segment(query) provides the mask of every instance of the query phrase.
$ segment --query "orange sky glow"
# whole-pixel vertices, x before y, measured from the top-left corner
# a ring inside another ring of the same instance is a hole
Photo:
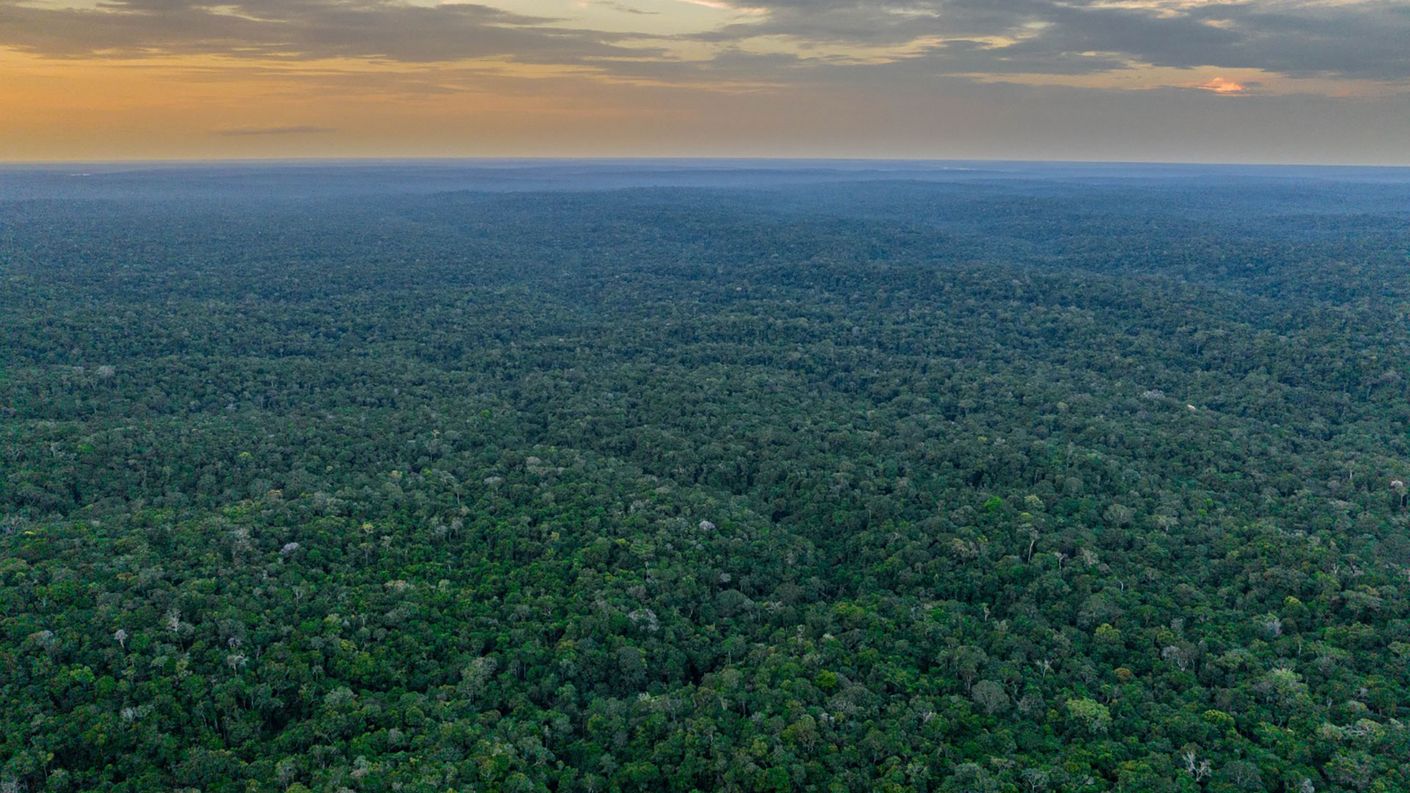
[[[797,2],[733,3],[722,0],[502,0],[486,4],[377,0],[263,0],[215,4],[177,0],[0,0],[0,161],[405,156],[840,156],[1391,162],[1410,161],[1410,60],[1392,55],[1410,20],[1377,2],[1143,0],[1034,4],[1032,12],[999,19],[970,2],[835,2],[816,12]],[[1298,59],[1297,25],[1306,28],[1305,64]],[[1344,35],[1344,54],[1328,47]]]

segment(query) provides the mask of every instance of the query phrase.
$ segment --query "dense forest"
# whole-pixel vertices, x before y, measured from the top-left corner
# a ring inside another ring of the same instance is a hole
[[[0,173],[0,791],[941,791],[951,793],[1327,791],[1410,791],[1410,175],[1391,172],[1054,169],[718,173],[633,177],[627,166],[525,169],[519,181],[465,165],[462,183],[425,173],[332,167],[243,176],[199,171]]]

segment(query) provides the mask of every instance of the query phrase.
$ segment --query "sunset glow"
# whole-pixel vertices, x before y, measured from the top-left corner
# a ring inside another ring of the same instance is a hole
[[[488,4],[385,0],[203,3],[187,0],[0,0],[0,108],[0,160],[417,155],[679,155],[992,156],[995,140],[1038,158],[1208,158],[1213,152],[1178,149],[1178,125],[1239,127],[1251,152],[1273,146],[1294,160],[1319,160],[1312,144],[1333,127],[1354,123],[1362,159],[1403,161],[1410,128],[1410,63],[1403,55],[1410,19],[1380,1],[1301,4],[1162,0],[1039,2],[1006,11],[954,0],[897,3],[857,0],[807,8],[792,2],[732,3],[718,0],[495,0]],[[1127,122],[1171,130],[1172,137],[1136,139],[1120,129]],[[1088,108],[1086,128],[1065,116],[1075,107]],[[1237,110],[1217,97],[1248,96]]]
[[[1200,89],[1218,94],[1239,94],[1246,91],[1246,86],[1238,82],[1226,79],[1222,77],[1217,77],[1195,86]]]

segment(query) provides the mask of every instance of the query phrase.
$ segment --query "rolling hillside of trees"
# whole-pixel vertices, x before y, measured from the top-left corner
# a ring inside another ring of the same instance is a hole
[[[337,168],[220,190],[173,171],[131,176],[143,189],[48,192],[17,174],[0,206],[0,791],[918,791],[992,793],[1408,791],[1410,780],[1410,176],[1199,171],[1127,176],[1112,170],[732,181],[490,190],[471,186],[327,188]]]

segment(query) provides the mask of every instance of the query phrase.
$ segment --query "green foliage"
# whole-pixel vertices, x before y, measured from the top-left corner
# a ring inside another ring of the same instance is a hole
[[[24,790],[443,790],[1408,791],[1410,519],[1401,485],[1410,468],[1410,334],[1403,185],[1247,181],[1102,183],[979,179],[737,191],[654,190],[540,194],[0,202],[0,781]]]
[[[1103,735],[1110,729],[1112,722],[1112,717],[1108,707],[1089,698],[1068,699],[1065,704],[1068,715],[1081,729],[1092,735]]]

